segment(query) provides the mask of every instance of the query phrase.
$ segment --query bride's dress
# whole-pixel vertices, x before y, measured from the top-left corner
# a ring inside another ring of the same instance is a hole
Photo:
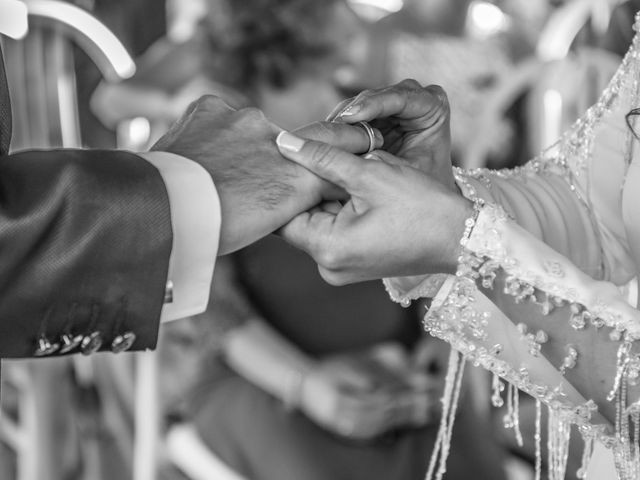
[[[635,116],[626,115],[640,104],[640,40],[637,33],[632,46],[602,97],[554,147],[522,168],[505,171],[456,171],[458,184],[464,195],[476,202],[476,217],[468,225],[457,276],[438,275],[384,280],[391,297],[404,304],[422,296],[434,298],[424,320],[425,329],[454,346],[444,398],[441,430],[427,478],[443,476],[464,362],[480,365],[494,373],[492,400],[499,407],[506,393],[507,423],[519,438],[518,388],[536,398],[537,422],[536,427],[537,477],[540,469],[540,406],[548,407],[548,467],[550,480],[564,479],[571,424],[577,424],[586,444],[580,477],[615,479],[614,468],[620,480],[640,479],[640,342],[640,311],[630,304],[624,286],[640,274],[640,143],[634,133]]]

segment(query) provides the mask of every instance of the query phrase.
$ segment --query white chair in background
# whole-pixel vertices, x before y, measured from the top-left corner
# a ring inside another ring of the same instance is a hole
[[[460,164],[465,168],[477,168],[486,166],[491,147],[486,140],[494,137],[489,133],[496,129],[514,103],[527,93],[528,99],[525,103],[527,130],[525,140],[531,153],[535,154],[553,145],[559,137],[596,99],[619,65],[619,58],[611,53],[593,48],[580,48],[574,53],[570,53],[570,48],[582,28],[590,21],[597,33],[604,34],[609,20],[611,9],[623,2],[619,0],[572,0],[556,11],[549,20],[539,39],[535,55],[522,61],[507,75],[503,76],[487,101],[485,110],[472,139],[463,153]]]

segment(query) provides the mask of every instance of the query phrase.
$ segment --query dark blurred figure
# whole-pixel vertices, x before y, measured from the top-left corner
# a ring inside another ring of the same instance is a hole
[[[139,116],[147,117],[154,125],[151,141],[165,129],[194,98],[206,93],[219,95],[234,107],[253,105],[262,109],[268,117],[284,128],[295,128],[322,118],[344,97],[335,77],[349,70],[351,65],[364,54],[366,40],[359,20],[343,1],[317,3],[300,1],[228,3],[224,0],[208,0],[209,10],[193,37],[179,42],[166,38],[160,40],[138,61],[139,69],[134,78],[118,84],[100,84],[92,100],[94,110],[104,123],[115,128],[119,122]]]
[[[205,59],[205,66],[209,77],[226,85],[232,86],[247,96],[252,104],[259,106],[266,115],[284,128],[294,128],[323,118],[342,97],[337,82],[338,76],[353,68],[365,53],[366,41],[362,24],[344,1],[313,2],[304,0],[251,0],[246,2],[227,2],[227,17],[212,12],[206,19],[206,36],[210,53]],[[208,0],[215,5],[225,4],[219,0]]]

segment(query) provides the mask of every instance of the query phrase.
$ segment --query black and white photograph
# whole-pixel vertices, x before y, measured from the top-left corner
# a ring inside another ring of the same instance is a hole
[[[640,480],[640,0],[0,0],[0,480]]]

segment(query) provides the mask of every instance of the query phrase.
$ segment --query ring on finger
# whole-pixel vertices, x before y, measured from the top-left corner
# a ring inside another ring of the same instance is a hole
[[[369,153],[375,149],[376,139],[374,130],[367,121],[361,121],[356,123],[356,124],[364,129],[368,137],[369,143],[368,149],[366,153]]]

